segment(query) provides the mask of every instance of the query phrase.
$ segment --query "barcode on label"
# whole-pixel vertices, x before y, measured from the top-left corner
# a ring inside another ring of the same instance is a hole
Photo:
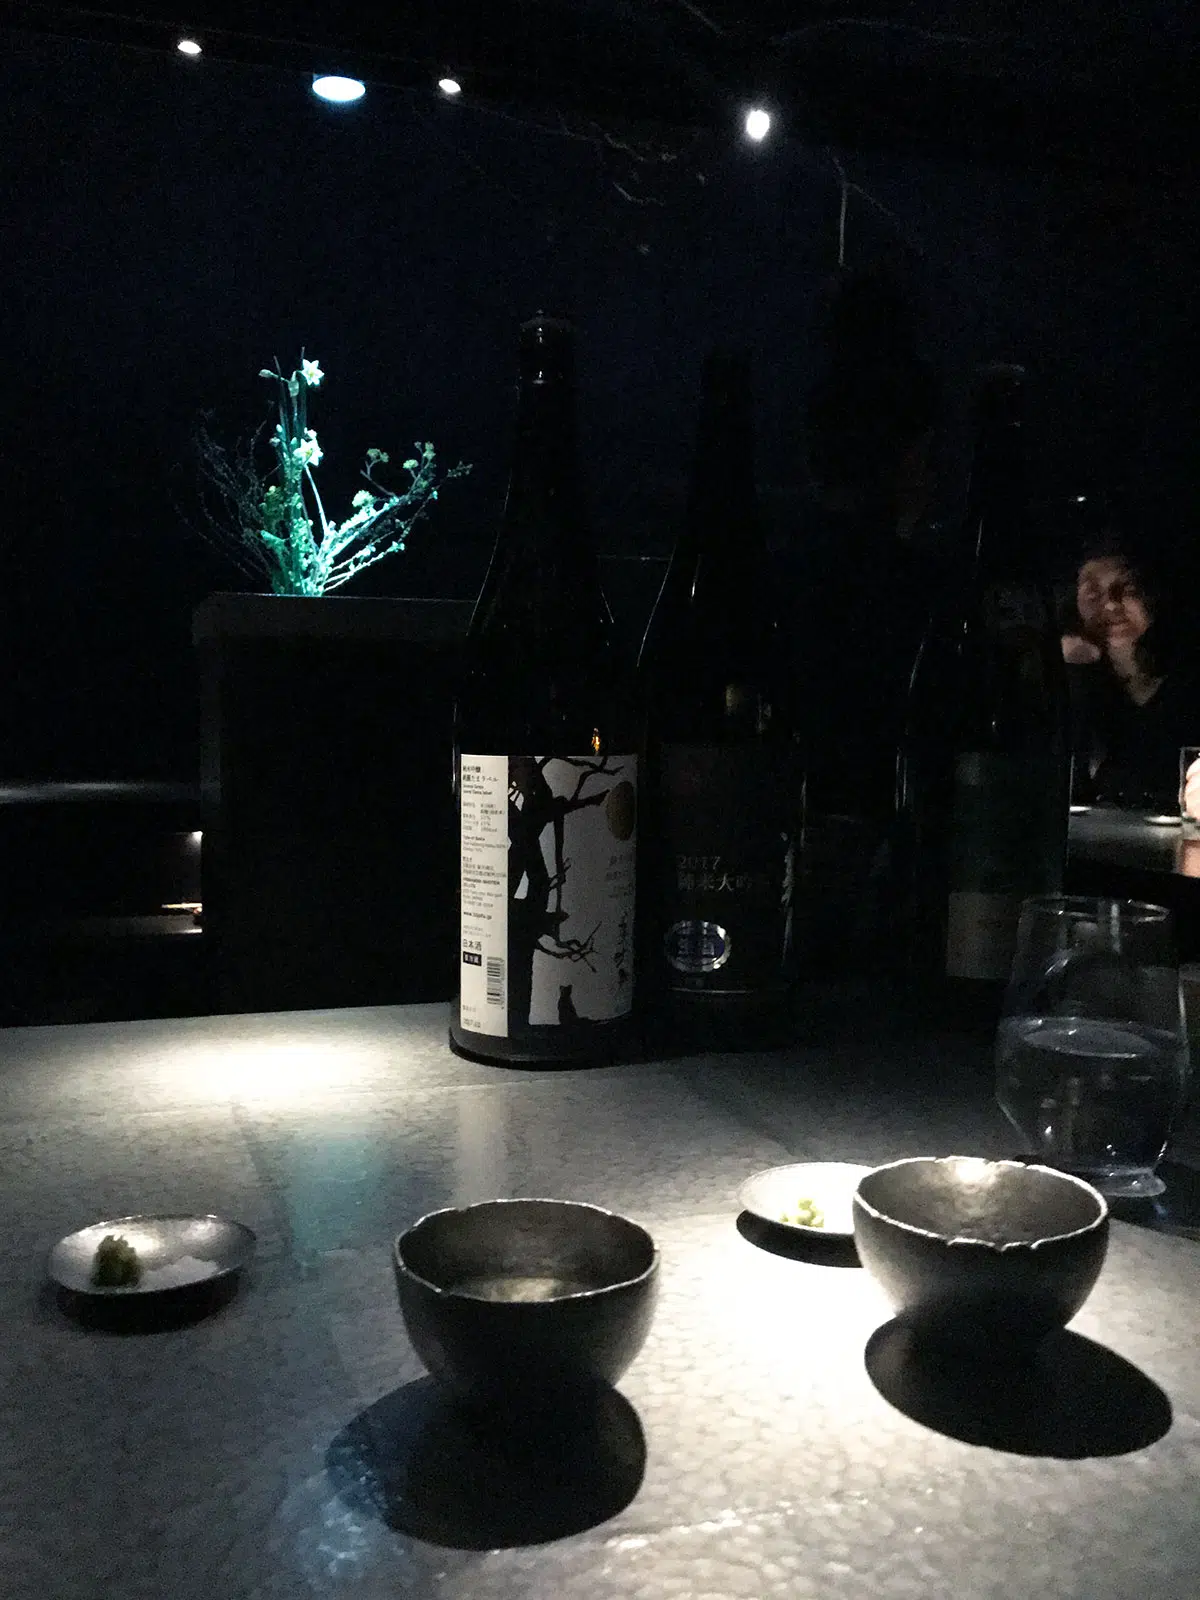
[[[486,962],[486,1002],[490,1005],[502,1006],[504,1002],[504,978],[505,962],[503,958],[489,957]]]

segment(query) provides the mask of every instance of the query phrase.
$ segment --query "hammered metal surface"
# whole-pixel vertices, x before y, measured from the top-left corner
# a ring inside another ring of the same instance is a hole
[[[755,1169],[804,1158],[879,1162],[905,1154],[1007,1153],[1005,1127],[991,1106],[987,1055],[959,1044],[875,1039],[862,1025],[788,1052],[548,1074],[485,1068],[449,1055],[442,1007],[18,1030],[0,1034],[0,1199],[5,1219],[0,1297],[0,1587],[11,1600],[289,1600],[308,1595],[467,1600],[889,1600],[1029,1596],[1057,1600],[1195,1600],[1200,1584],[1195,1486],[1200,1477],[1200,1244],[1118,1222],[1098,1288],[1039,1373],[1015,1426],[1011,1385],[996,1375],[966,1394],[916,1380],[876,1285],[843,1254],[794,1259],[759,1248],[738,1228],[737,1188]],[[403,1334],[388,1258],[392,1236],[423,1212],[448,1203],[524,1193],[595,1201],[648,1225],[662,1253],[662,1293],[653,1328],[596,1443],[598,1483],[583,1475],[572,1532],[526,1545],[519,1500],[487,1519],[489,1486],[467,1477],[499,1460],[534,1486],[544,1465],[529,1441],[494,1440],[475,1460],[470,1439],[452,1428]],[[258,1253],[235,1300],[214,1318],[171,1332],[125,1338],[87,1331],[64,1319],[42,1287],[46,1249],[63,1233],[104,1215],[182,1209],[237,1217],[258,1233]]]

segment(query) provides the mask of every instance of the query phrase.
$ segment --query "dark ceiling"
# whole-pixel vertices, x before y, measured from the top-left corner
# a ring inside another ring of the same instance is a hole
[[[545,113],[686,126],[715,125],[752,95],[775,104],[792,132],[809,141],[1035,166],[1069,166],[1181,173],[1196,163],[1200,64],[1200,8],[1184,0],[876,0],[863,7],[830,0],[389,0],[345,0],[131,0],[75,5],[42,0],[0,0],[0,25],[172,51],[182,32],[195,34],[211,57],[293,68],[344,70],[372,82],[413,88],[451,69],[472,95]]]

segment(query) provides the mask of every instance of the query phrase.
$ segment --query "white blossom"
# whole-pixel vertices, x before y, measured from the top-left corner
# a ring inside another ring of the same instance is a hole
[[[322,458],[323,453],[319,445],[315,431],[311,428],[306,430],[304,439],[294,446],[294,455],[302,466],[316,467]]]

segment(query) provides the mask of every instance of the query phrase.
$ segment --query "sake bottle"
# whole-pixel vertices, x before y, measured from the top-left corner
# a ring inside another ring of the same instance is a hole
[[[495,550],[467,632],[464,669],[456,705],[455,764],[460,835],[460,982],[451,1025],[451,1048],[482,1061],[543,1063],[611,1059],[627,1048],[632,1023],[639,732],[630,676],[619,656],[584,506],[577,456],[573,328],[563,319],[539,314],[521,327],[519,399],[511,475]]]
[[[956,598],[934,618],[913,669],[899,773],[900,830],[907,916],[900,934],[917,991],[949,1021],[986,1027],[995,1022],[1013,957],[1018,916],[1023,897],[1062,890],[1066,854],[1069,773],[1065,675],[1058,628],[1027,503],[1023,419],[1023,370],[1012,365],[991,365],[978,373],[974,446],[961,550],[962,575]]]
[[[736,1035],[747,1027],[783,1025],[793,976],[793,885],[799,789],[768,557],[756,490],[749,363],[738,352],[714,351],[705,362],[691,482],[682,525],[642,643],[638,671],[646,724],[644,972],[650,998],[669,1027],[716,1042],[723,1018]]]

